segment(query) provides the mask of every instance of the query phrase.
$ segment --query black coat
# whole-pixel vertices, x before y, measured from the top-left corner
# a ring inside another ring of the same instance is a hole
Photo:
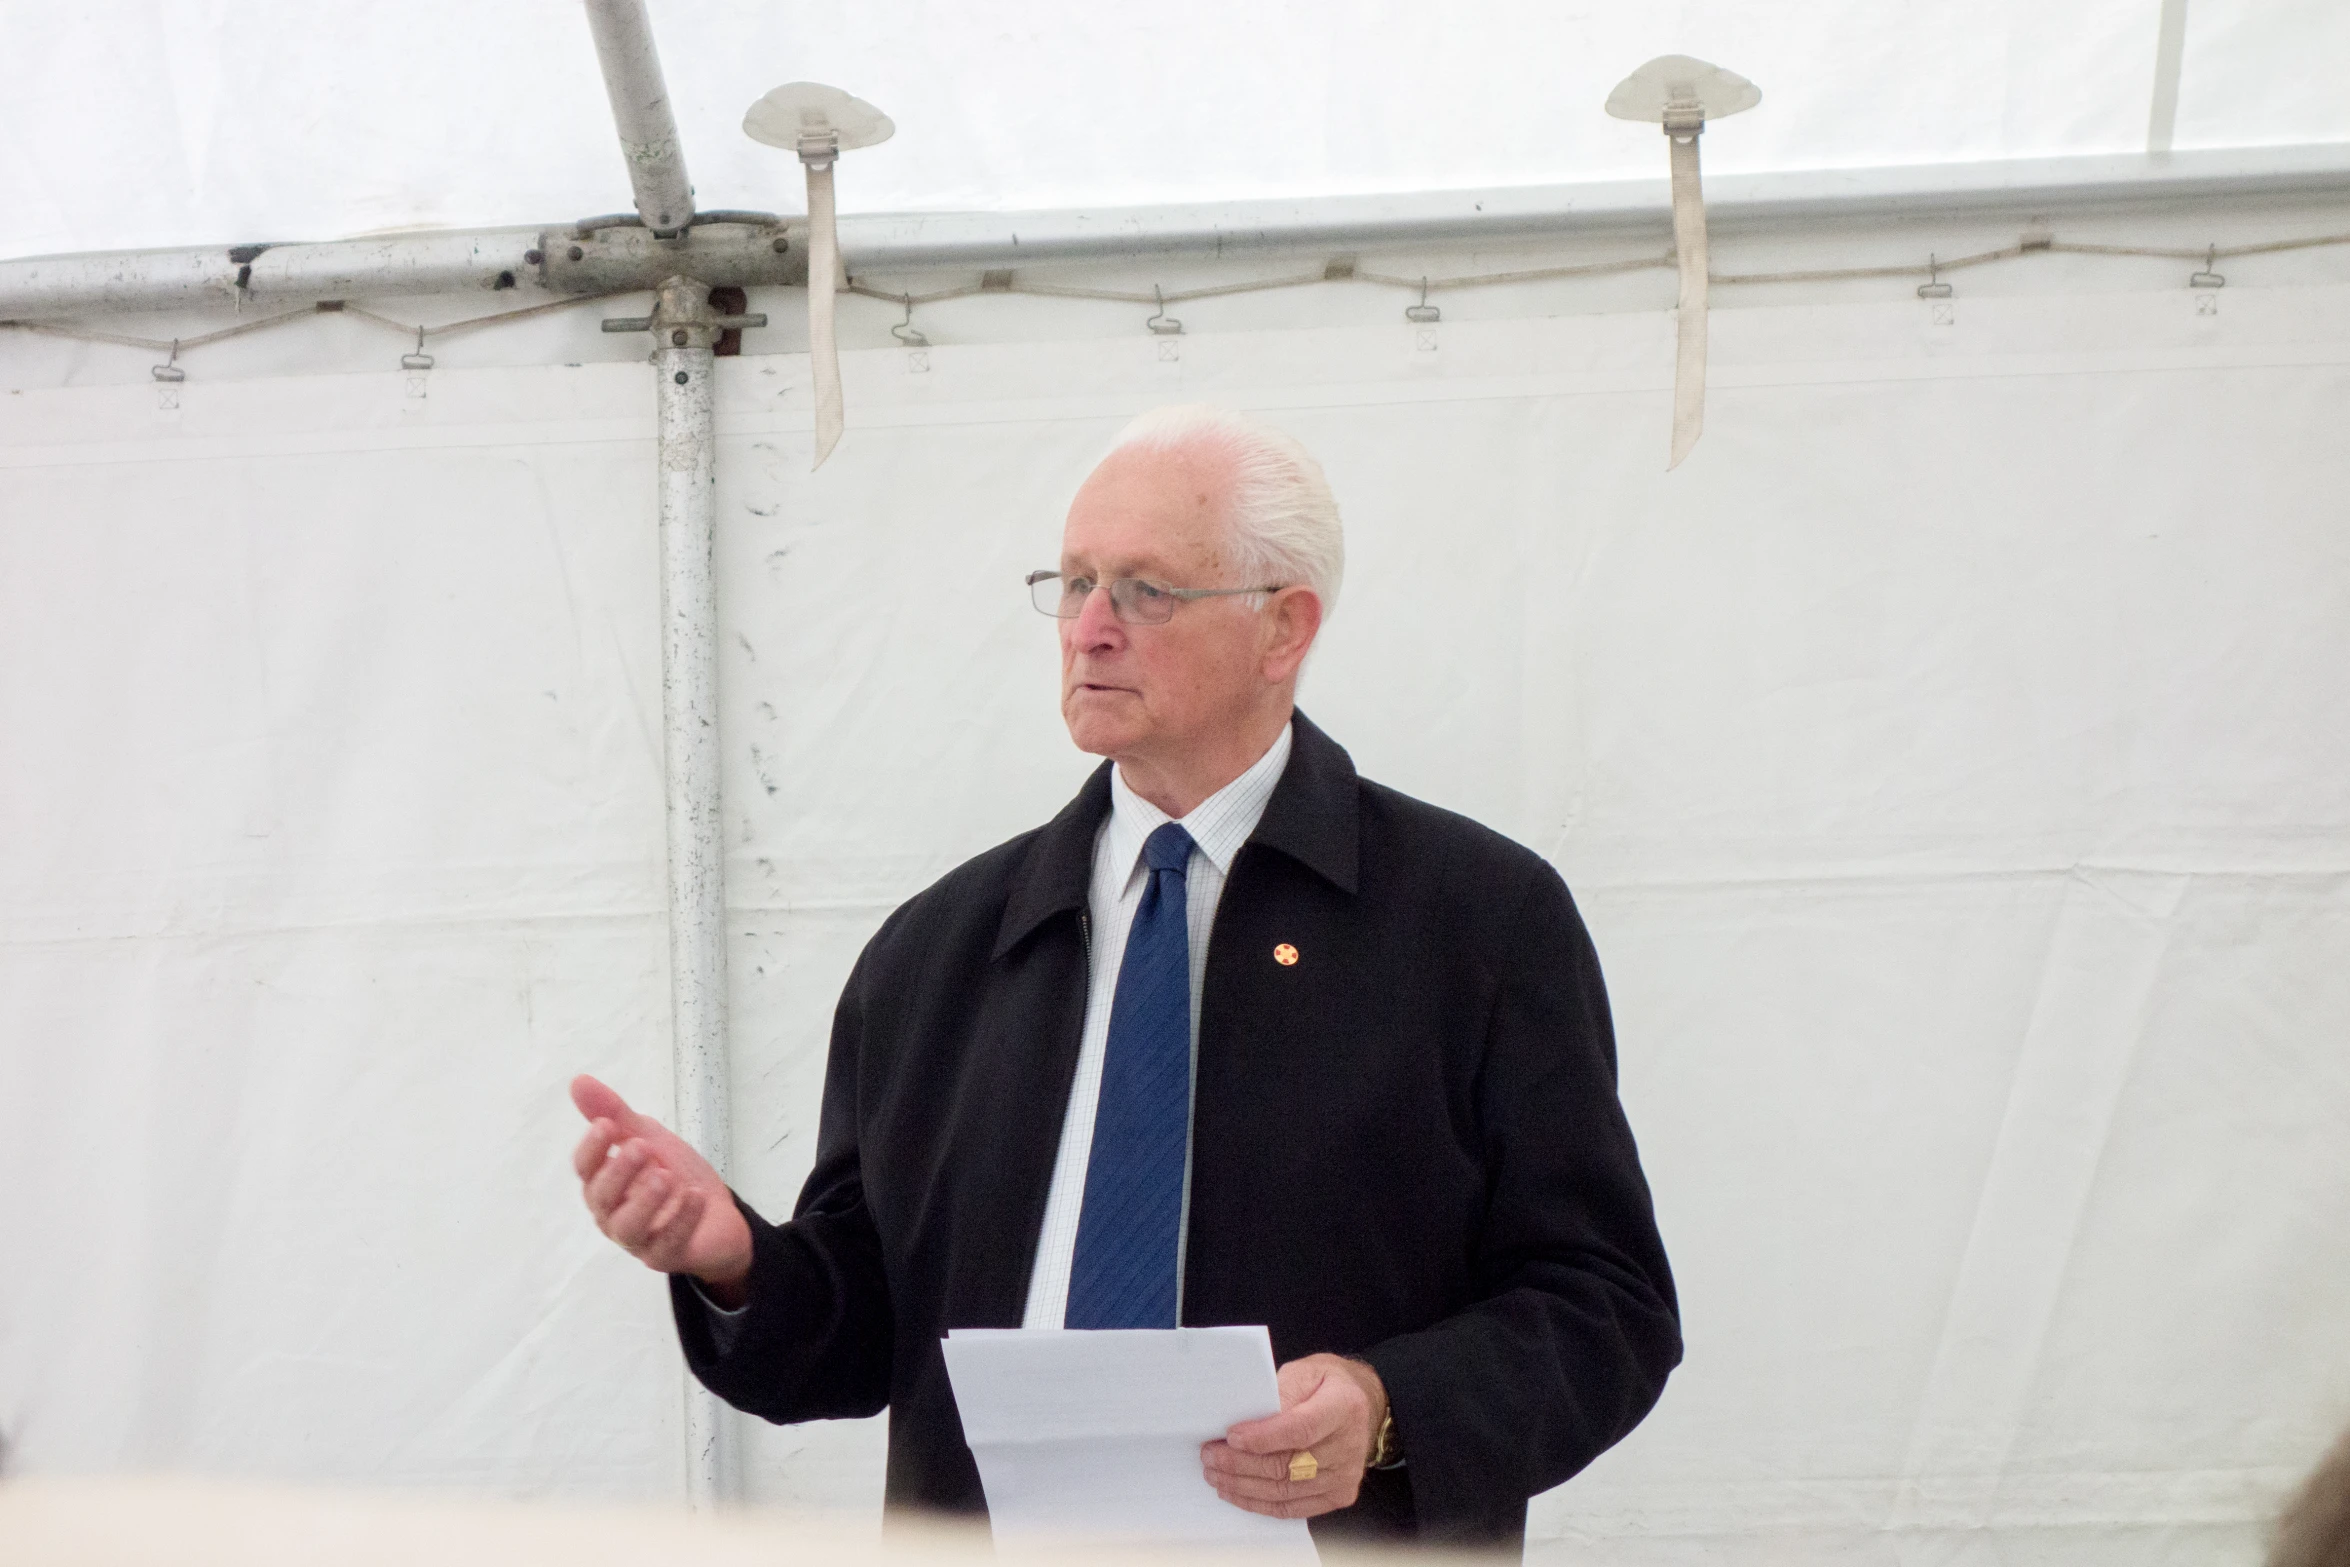
[[[1674,1291],[1617,1085],[1611,1027],[1597,958],[1564,884],[1539,856],[1475,823],[1358,778],[1348,754],[1298,714],[1292,755],[1255,833],[1235,858],[1214,922],[1199,1023],[1183,1312],[1186,1325],[1268,1324],[1277,1362],[1324,1350],[1367,1360],[1385,1381],[1407,1465],[1369,1475],[1356,1507],[1316,1522],[1317,1533],[1502,1543],[1522,1532],[1526,1498],[1575,1474],[1646,1415],[1681,1353]],[[777,1422],[891,1413],[886,1494],[891,1508],[984,1509],[981,1481],[962,1434],[939,1342],[950,1326],[1019,1326],[1079,1046],[1088,987],[1085,912],[1097,829],[1110,807],[1107,763],[1052,822],[969,861],[893,913],[859,957],[835,1015],[815,1163],[791,1223],[752,1222],[751,1308],[721,1355],[698,1297],[676,1280],[676,1318],[690,1368],[728,1403]]]

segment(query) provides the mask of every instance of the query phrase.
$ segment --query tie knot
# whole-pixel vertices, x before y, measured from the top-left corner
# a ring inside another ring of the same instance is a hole
[[[1153,830],[1142,847],[1145,861],[1151,871],[1174,871],[1180,874],[1185,872],[1194,841],[1180,824],[1169,822]]]

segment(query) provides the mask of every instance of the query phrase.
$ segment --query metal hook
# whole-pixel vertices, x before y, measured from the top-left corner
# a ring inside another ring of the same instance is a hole
[[[1939,280],[1937,258],[1930,252],[1929,259],[1929,281],[1918,286],[1916,292],[1919,299],[1947,299],[1952,297],[1952,285]]]
[[[1163,289],[1154,284],[1154,295],[1157,300],[1157,312],[1146,320],[1146,327],[1151,333],[1159,335],[1178,335],[1183,333],[1184,327],[1180,320],[1166,315]]]
[[[156,382],[177,383],[185,381],[185,373],[176,363],[180,346],[179,340],[175,338],[172,342],[168,359],[165,363],[151,367],[151,375]]]
[[[1439,322],[1441,318],[1441,309],[1427,304],[1428,280],[1424,275],[1420,282],[1420,302],[1416,305],[1406,307],[1404,314],[1407,321],[1422,324]]]
[[[900,297],[906,313],[904,320],[890,329],[892,334],[900,343],[909,348],[922,348],[930,346],[926,336],[912,327],[913,297],[909,294]]]
[[[403,369],[415,371],[430,370],[434,365],[433,357],[423,352],[426,333],[426,328],[421,324],[417,330],[417,347],[415,352],[403,356],[401,362]]]
[[[2207,248],[2206,268],[2191,275],[2189,282],[2190,288],[2202,288],[2215,289],[2224,287],[2226,281],[2223,275],[2216,272],[2216,244]]]

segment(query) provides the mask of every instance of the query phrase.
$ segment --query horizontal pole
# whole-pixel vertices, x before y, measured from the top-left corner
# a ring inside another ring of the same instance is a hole
[[[43,320],[89,314],[460,294],[529,287],[543,294],[572,297],[653,290],[682,273],[711,286],[775,286],[805,281],[804,227],[739,213],[745,221],[704,223],[672,239],[633,224],[579,233],[569,224],[546,229],[503,229],[410,234],[337,242],[96,254],[0,262],[0,320]]]
[[[559,295],[656,289],[673,274],[742,287],[805,282],[804,221],[713,223],[668,240],[631,225],[575,235],[574,225],[420,233],[324,243],[121,252],[0,262],[0,320],[228,304],[235,299],[357,299],[456,293],[526,284]],[[1304,248],[1355,249],[1394,245],[1670,232],[1669,183],[1664,179],[1374,196],[1336,196],[1168,207],[1005,213],[843,215],[841,242],[853,272],[902,272]],[[2340,144],[1707,177],[1708,222],[1718,231],[1827,219],[1914,219],[2014,211],[2038,215],[2156,201],[2350,196],[2350,144]]]
[[[131,311],[224,305],[241,298],[282,301],[440,294],[495,288],[502,274],[511,286],[534,273],[528,257],[540,241],[537,231],[516,229],[407,234],[327,243],[199,248],[58,256],[0,263],[0,319],[38,319],[76,313]]]
[[[870,271],[1309,247],[1364,248],[1388,245],[1639,232],[1670,233],[1671,203],[1661,134],[1656,178],[1477,190],[1256,200],[1181,206],[1011,213],[843,215],[840,241],[852,268]],[[1730,229],[1805,220],[1944,216],[2014,209],[2075,209],[2145,201],[2269,195],[2350,195],[2350,142],[2316,145],[1839,170],[1707,174],[1708,223]]]

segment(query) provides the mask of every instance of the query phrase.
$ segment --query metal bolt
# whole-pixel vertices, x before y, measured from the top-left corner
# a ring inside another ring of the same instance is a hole
[[[671,338],[672,345],[676,347],[683,347],[687,345],[689,335],[683,328],[672,331]]]
[[[674,380],[676,384],[682,386],[688,384],[689,376],[687,372],[683,371],[677,371],[674,376]]]
[[[524,258],[527,265],[537,266],[543,264],[543,253],[536,248],[525,251]]]
[[[788,238],[778,237],[772,243],[772,250],[777,254],[787,253],[789,249]]]
[[[584,257],[584,252],[581,246],[573,245],[568,248],[568,258],[573,262],[581,261]]]

